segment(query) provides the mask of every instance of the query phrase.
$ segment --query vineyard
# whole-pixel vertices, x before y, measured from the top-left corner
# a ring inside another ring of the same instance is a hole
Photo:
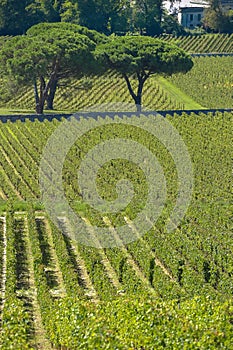
[[[0,230],[1,346],[2,350],[15,349],[163,349],[231,349],[233,306],[232,302],[233,284],[233,250],[231,214],[231,142],[232,114],[186,114],[181,115],[166,115],[167,120],[176,128],[186,144],[194,166],[194,191],[188,211],[177,229],[169,233],[165,230],[165,223],[174,206],[177,194],[177,177],[175,162],[165,147],[148,132],[122,123],[117,115],[113,118],[119,122],[113,127],[100,117],[101,127],[92,130],[78,139],[68,152],[63,168],[63,187],[67,198],[74,211],[81,217],[94,239],[98,239],[93,226],[106,227],[117,236],[116,227],[124,223],[139,236],[132,222],[145,203],[147,185],[142,170],[133,163],[119,159],[106,163],[99,174],[97,183],[99,191],[106,200],[113,200],[116,196],[116,182],[123,178],[133,183],[135,195],[127,207],[118,214],[108,213],[103,215],[84,203],[77,182],[76,171],[88,151],[96,144],[116,137],[127,138],[141,144],[156,156],[165,173],[167,192],[165,205],[160,217],[147,233],[135,241],[118,248],[96,248],[83,245],[71,239],[68,217],[58,217],[63,234],[47,215],[41,202],[39,183],[39,169],[42,152],[49,138],[62,121],[29,122],[0,123],[0,145],[2,152],[0,163]],[[88,122],[81,118],[80,127]]]
[[[170,81],[185,93],[198,103],[207,108],[231,108],[233,99],[233,57],[202,57],[193,59],[195,63],[193,69],[185,75],[177,74],[170,78]]]
[[[187,51],[191,53],[233,53],[233,34],[223,34],[217,33],[219,34],[210,34],[194,35],[178,36],[174,36],[170,34],[164,34],[158,37],[164,40],[175,43],[182,48]],[[9,36],[0,36],[0,46],[11,37]]]
[[[185,50],[191,53],[233,53],[233,34],[206,34],[202,35],[189,35],[181,37],[175,37],[171,35],[162,35],[161,38],[168,41],[172,42],[176,44]]]
[[[0,90],[0,113],[8,115],[0,121],[0,346],[1,350],[74,350],[78,349],[183,350],[231,350],[233,329],[233,296],[232,175],[232,114],[233,56],[197,57],[193,56],[194,67],[187,73],[164,76],[155,75],[146,81],[143,92],[143,111],[141,115],[134,113],[135,108],[124,80],[119,74],[108,70],[101,76],[84,77],[80,80],[64,77],[59,80],[54,102],[54,111],[47,111],[49,116],[32,116],[20,120],[22,112],[34,114],[35,107],[33,86],[18,86],[2,76]],[[233,34],[208,34],[199,36],[174,37],[167,35],[163,39],[175,43],[191,53],[233,53]],[[138,81],[131,76],[132,88],[136,91]],[[3,43],[11,37],[0,37],[0,47]],[[155,110],[162,112],[163,118],[156,115]],[[15,119],[10,119],[9,114],[15,114]],[[76,117],[67,117],[76,112]],[[36,82],[34,77],[35,97]]]
[[[194,66],[192,70],[186,74],[177,74],[170,77],[163,77],[153,76],[146,82],[143,94],[143,105],[145,110],[158,110],[205,109],[232,108],[233,64],[233,57],[203,57],[193,58]],[[120,75],[112,72],[108,72],[100,77],[84,78],[80,80],[61,81],[56,94],[54,104],[54,110],[61,111],[73,112],[86,110],[93,106],[97,105],[112,104],[114,107],[113,111],[117,111],[116,106],[120,103],[125,104],[126,111],[132,101],[124,80]],[[8,111],[25,110],[34,111],[33,87],[25,87],[17,90],[6,82],[2,82],[0,89],[0,107],[7,108]],[[134,89],[137,83],[136,81],[132,80]]]
[[[95,77],[91,79],[84,79],[80,81],[76,80],[68,81],[63,81],[59,87],[55,99],[54,108],[57,110],[66,111],[81,111],[93,105],[108,103],[119,103],[132,104],[132,101],[130,97],[124,80],[117,74],[108,72],[108,73],[101,77]],[[156,79],[149,79],[145,85],[145,93],[143,97],[143,103],[146,109],[154,110],[181,109],[186,108],[185,103],[174,98],[170,94]],[[34,109],[33,91],[32,88],[24,88],[19,91],[9,93],[2,102],[0,100],[0,105],[10,109]],[[6,87],[3,83],[2,87],[6,92]],[[137,82],[135,80],[132,85],[135,87]]]

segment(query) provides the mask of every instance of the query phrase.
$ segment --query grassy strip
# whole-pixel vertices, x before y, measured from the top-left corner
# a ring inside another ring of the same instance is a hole
[[[8,108],[10,109],[4,108],[0,108],[0,115],[22,115],[35,114],[35,110],[31,109],[16,109]],[[75,113],[75,111],[71,111],[65,110],[67,111],[61,110],[44,110],[44,114],[70,114]]]
[[[206,108],[196,102],[190,97],[183,92],[173,84],[164,78],[160,76],[156,78],[160,86],[168,93],[171,98],[175,99],[177,103],[181,103],[184,104],[184,109],[204,109]]]
[[[44,210],[44,208],[43,203],[42,203],[38,201],[32,201],[14,200],[16,201],[9,200],[3,201],[5,200],[0,200],[0,214],[2,214],[7,211],[10,203],[15,212],[16,211],[28,211],[33,205],[33,208],[37,211]]]

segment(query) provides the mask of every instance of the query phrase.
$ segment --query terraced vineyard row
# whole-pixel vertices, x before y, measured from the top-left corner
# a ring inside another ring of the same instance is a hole
[[[85,80],[83,81],[74,80],[67,82],[62,82],[61,86],[58,89],[55,101],[54,108],[58,110],[80,111],[92,106],[97,105],[115,103],[125,103],[127,109],[127,104],[132,104],[132,100],[129,95],[125,82],[120,76],[109,72],[102,77],[96,77],[91,80],[91,84],[84,88],[85,84]],[[168,109],[182,109],[185,105],[171,97],[168,92],[165,91],[155,79],[149,79],[145,85],[145,93],[143,97],[143,104],[145,108],[151,110],[155,109],[159,110]],[[24,88],[19,91],[9,94],[8,98],[8,102],[4,101],[0,102],[0,106],[3,105],[7,108],[19,109],[34,109],[34,105],[33,88]],[[3,84],[2,88],[5,92],[8,87]],[[116,110],[116,104],[113,109]],[[136,80],[133,85],[135,86]]]
[[[192,70],[186,74],[178,74],[163,80],[153,77],[146,82],[143,97],[143,105],[146,110],[177,110],[181,109],[212,108],[232,108],[232,85],[233,57],[199,57],[194,59],[194,66]],[[77,111],[88,110],[92,106],[99,105],[104,111],[104,104],[108,104],[108,111],[112,104],[113,111],[124,108],[124,110],[134,110],[134,106],[127,90],[124,80],[119,76],[113,73],[109,73],[101,77],[96,77],[89,81],[77,81],[73,80],[61,85],[58,89],[55,99],[54,109],[58,110]],[[8,96],[8,103],[2,102],[6,108],[18,109],[29,109],[34,110],[33,92],[31,88],[24,88]],[[3,83],[2,88],[5,92],[7,88]],[[196,103],[200,107],[194,107]]]
[[[181,37],[175,37],[171,35],[161,35],[161,39],[171,42],[173,42],[177,44],[185,50],[189,52],[196,53],[233,53],[233,34],[204,34],[202,35],[189,35]]]
[[[54,225],[49,222],[43,212],[15,212],[11,209],[0,218],[0,226],[2,253],[6,250],[6,269],[2,268],[1,281],[6,280],[5,287],[2,283],[1,342],[1,349],[28,349],[35,348],[48,350],[62,346],[70,349],[97,348],[104,348],[107,339],[109,348],[118,344],[122,344],[122,349],[128,349],[130,342],[130,337],[126,331],[125,319],[119,314],[122,323],[116,325],[109,315],[114,312],[116,318],[123,306],[122,312],[127,311],[129,298],[133,298],[131,302],[135,305],[137,311],[135,317],[144,317],[144,313],[151,313],[149,308],[165,307],[159,317],[163,316],[166,320],[165,325],[163,319],[161,326],[170,328],[173,321],[169,323],[169,313],[178,311],[174,303],[158,304],[158,300],[166,300],[174,297],[180,299],[179,308],[182,318],[188,317],[187,322],[192,322],[192,313],[202,307],[202,317],[211,312],[207,319],[210,324],[214,321],[219,328],[224,332],[224,337],[220,336],[216,342],[229,342],[231,333],[230,322],[230,315],[227,311],[231,303],[219,304],[203,297],[192,301],[187,304],[182,299],[194,293],[193,289],[200,285],[199,293],[205,291],[207,295],[215,298],[215,288],[211,287],[211,283],[202,282],[198,275],[197,271],[193,271],[189,261],[185,261],[183,268],[183,282],[171,275],[161,258],[166,256],[168,251],[175,248],[174,243],[177,238],[167,240],[163,243],[164,255],[161,251],[161,244],[164,238],[160,231],[157,249],[151,249],[146,237],[123,249],[111,249],[99,250],[78,245],[66,236],[61,234]],[[135,346],[143,344],[142,339],[135,337],[133,341]],[[174,323],[174,327],[179,327],[184,320],[179,319]],[[199,260],[203,252],[199,249],[195,254]],[[109,334],[116,326],[118,331],[116,335]],[[158,341],[163,342],[163,336],[157,332]],[[181,252],[179,248],[175,256],[177,260]],[[197,336],[193,329],[190,334]],[[186,256],[182,253],[182,259],[186,260]],[[106,320],[109,326],[105,330]],[[119,339],[119,332],[124,339]],[[151,346],[156,341],[152,338]],[[208,337],[203,343],[208,344]],[[181,328],[180,336],[184,335]],[[134,301],[138,299],[139,305]],[[159,236],[157,231],[154,236]],[[144,307],[139,306],[143,302]]]
[[[180,36],[176,37],[171,34],[163,34],[158,37],[163,40],[173,42],[177,44],[185,50],[189,52],[202,53],[233,53],[233,34],[223,34],[217,33],[219,34],[210,34],[190,35]],[[5,41],[11,37],[9,36],[0,36],[0,45]]]
[[[138,239],[119,248],[96,248],[84,245],[72,239],[71,225],[68,216],[58,216],[59,228],[52,223],[43,208],[38,184],[41,155],[48,138],[62,122],[57,121],[0,123],[0,146],[2,151],[0,181],[0,229],[1,345],[2,349],[70,349],[107,349],[151,348],[184,349],[183,339],[192,349],[209,348],[230,348],[232,331],[233,256],[232,227],[229,221],[231,193],[230,183],[231,165],[231,136],[229,132],[232,124],[232,113],[187,116],[184,112],[182,116],[166,116],[179,132],[187,146],[194,165],[195,187],[192,202],[184,219],[175,231],[168,233],[165,228],[165,223],[174,205],[177,192],[177,182],[176,168],[171,156],[155,137],[143,130],[119,123],[113,127],[100,118],[101,126],[82,136],[68,152],[63,168],[63,185],[68,202],[81,218],[94,242],[98,242],[99,237],[95,227],[105,227],[119,242],[122,238],[116,228],[125,223]],[[136,141],[155,154],[165,173],[167,185],[167,199],[161,216],[146,234],[141,237],[133,222],[135,214],[141,210],[146,198],[146,184],[141,170],[124,160],[113,160],[100,170],[98,182],[99,190],[105,199],[112,200],[115,195],[115,186],[120,174],[134,185],[135,194],[130,204],[120,213],[99,213],[83,203],[75,174],[85,154],[95,145],[106,140],[119,137]],[[80,120],[80,125],[88,124],[87,120]]]
[[[233,57],[200,57],[198,58],[194,58],[194,66],[192,70],[185,75],[178,74],[168,78],[172,83],[205,108],[232,108],[233,98]]]

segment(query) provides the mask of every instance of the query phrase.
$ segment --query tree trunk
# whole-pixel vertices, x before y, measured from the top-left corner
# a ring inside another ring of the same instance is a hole
[[[53,110],[53,105],[56,91],[58,83],[58,78],[55,78],[53,82],[51,84],[47,99],[47,104],[46,109],[49,110]]]
[[[45,103],[48,98],[49,92],[52,86],[53,87],[54,87],[54,83],[57,79],[57,76],[59,68],[59,61],[58,63],[55,59],[52,69],[53,67],[52,72],[49,79],[47,83],[46,82],[44,77],[42,76],[39,77],[40,85],[40,94],[38,94],[37,87],[35,83],[34,85],[36,100],[36,113],[39,114],[43,114],[44,108]]]
[[[41,114],[41,110],[40,101],[38,90],[37,83],[35,80],[34,85],[34,92],[35,100],[36,108],[36,112],[37,114]]]
[[[141,95],[137,95],[135,100],[135,104],[137,109],[137,112],[141,112],[141,108],[142,110],[141,105]]]
[[[39,102],[36,106],[36,113],[39,114],[43,114],[44,106],[42,102],[40,100]]]
[[[43,114],[43,105],[41,96],[42,94],[42,88],[40,85],[40,97],[38,91],[37,83],[35,80],[34,85],[34,93],[36,106],[35,110],[36,108],[36,113],[39,114]]]
[[[48,88],[46,87],[46,83],[44,78],[42,75],[40,78],[40,90],[39,103],[36,110],[37,114],[43,114],[45,101],[46,99],[46,92]]]
[[[137,109],[137,112],[141,112],[142,96],[143,87],[145,82],[149,77],[149,75],[150,73],[147,74],[144,72],[140,73],[137,73],[138,83],[137,95],[136,93],[134,93],[132,86],[128,77],[126,74],[123,74],[123,76],[127,84],[128,89],[130,93],[130,94],[134,101]]]
[[[146,78],[141,75],[138,72],[137,76],[138,80],[138,86],[137,95],[135,97],[135,103],[137,108],[137,112],[141,112],[142,96],[142,92],[144,83],[146,79]]]
[[[36,113],[39,114],[43,114],[45,101],[46,101],[47,96],[50,82],[46,85],[46,83],[44,77],[41,76],[40,79],[40,94],[38,91],[37,82],[34,83],[34,91],[36,106]]]
[[[140,113],[142,109],[141,106],[141,104],[138,104],[136,103],[137,112]]]

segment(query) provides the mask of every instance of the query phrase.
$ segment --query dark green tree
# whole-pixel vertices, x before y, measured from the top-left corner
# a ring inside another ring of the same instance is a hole
[[[229,10],[227,13],[228,20],[228,24],[227,31],[229,33],[233,33],[233,10]]]
[[[152,74],[172,74],[178,72],[186,72],[192,68],[193,64],[191,57],[182,50],[176,46],[160,40],[144,36],[126,36],[124,37],[115,37],[110,41],[104,44],[97,45],[95,53],[97,58],[105,65],[106,69],[111,69],[121,74],[125,80],[130,94],[134,101],[137,107],[137,111],[141,112],[142,96],[143,88],[146,81]],[[131,78],[137,78],[137,89],[134,91],[131,81]]]
[[[77,34],[81,34],[87,36],[90,40],[96,44],[102,42],[106,42],[107,39],[105,35],[99,33],[94,30],[90,30],[85,27],[71,23],[67,23],[61,22],[63,23],[42,23],[34,26],[27,31],[27,35],[36,37],[38,36],[42,36],[52,30],[65,31],[67,30]],[[60,80],[64,78],[74,77],[76,78],[80,76],[77,74],[77,70],[71,69],[67,70],[67,66],[66,68],[60,69],[57,73],[50,85],[46,100],[47,102],[47,109],[52,110],[56,91]],[[88,64],[87,75],[91,72],[96,73],[100,68],[95,64],[94,66],[94,61],[90,60]]]
[[[31,23],[26,8],[32,1],[28,0],[0,0],[0,35],[12,35],[23,34],[27,30]]]
[[[17,35],[24,34],[26,30],[35,24],[43,22],[55,22],[61,20],[61,16],[62,8],[65,2],[69,2],[66,0],[0,0],[0,35]]]
[[[19,37],[15,37],[5,43],[0,50],[0,65],[4,74],[7,74],[8,78],[14,80],[17,84],[28,85],[33,85],[35,94],[36,110],[37,114],[42,114],[51,87],[58,78],[60,73],[78,77],[88,73],[92,69],[91,62],[94,62],[92,52],[96,44],[85,35],[74,32],[70,30],[59,30],[51,27],[48,31],[43,31],[36,36],[30,35]]]
[[[71,21],[79,24],[106,34],[110,34],[117,31],[121,31],[125,32],[129,29],[130,7],[130,0],[71,0],[69,1],[65,1],[62,6],[63,12],[61,15],[63,21]]]
[[[205,9],[204,15],[203,22],[204,27],[209,31],[216,33],[218,32],[220,33],[224,33],[231,32],[232,30],[231,21],[229,15],[223,11],[222,7],[221,2],[220,0],[209,0],[209,7]]]
[[[50,0],[36,0],[32,1],[31,1],[30,5],[27,6],[27,11],[30,15],[31,19],[32,17],[33,24],[35,24],[43,22],[55,22],[60,21],[60,14],[62,3],[64,1]]]
[[[139,31],[141,35],[142,34],[149,36],[154,36],[159,34],[162,32],[161,25],[162,18],[163,12],[163,0],[135,0],[133,7],[133,14],[132,16],[134,29]]]
[[[184,35],[186,34],[184,27],[181,25],[179,23],[176,17],[176,16],[169,14],[166,12],[164,12],[163,16],[163,20],[161,24],[161,28],[163,32],[163,33],[175,35],[175,36]]]

